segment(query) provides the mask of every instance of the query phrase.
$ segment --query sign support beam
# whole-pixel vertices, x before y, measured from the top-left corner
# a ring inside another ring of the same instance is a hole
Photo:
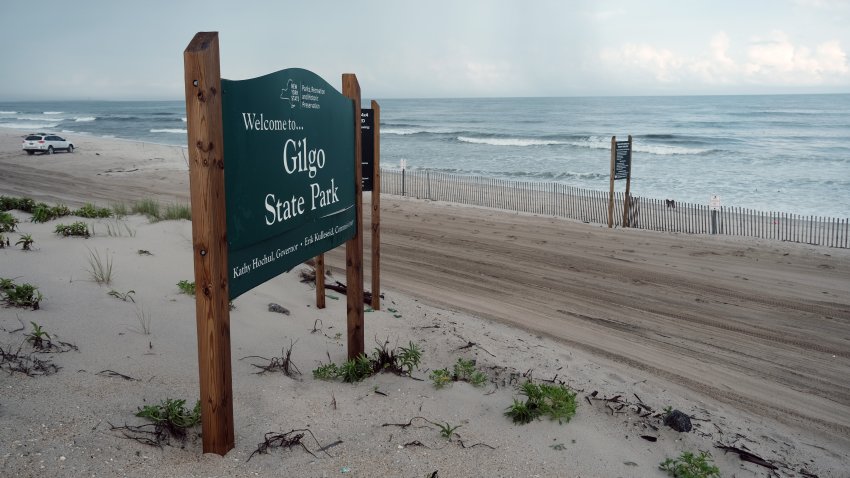
[[[616,152],[616,136],[612,136],[611,141],[611,154],[610,177],[610,186],[608,210],[608,227],[613,228],[614,199],[615,164]]]
[[[371,228],[372,232],[371,245],[372,252],[371,255],[371,288],[372,292],[371,307],[375,310],[380,310],[380,206],[381,184],[380,161],[380,107],[376,100],[371,100],[371,106],[373,113],[373,142],[374,146],[373,151],[373,174],[371,200]]]
[[[198,32],[184,51],[184,72],[192,217],[194,272],[197,287],[196,312],[203,442],[203,452],[224,455],[235,446],[232,393],[228,270],[225,203],[224,159],[219,45],[217,32]]]
[[[361,115],[361,89],[355,74],[347,73],[342,75],[342,94],[354,101],[354,115],[352,119],[355,142],[354,174],[355,194],[355,221],[356,229],[354,237],[346,241],[347,325],[348,358],[352,359],[365,352],[364,329],[363,271],[363,244],[362,221],[363,217],[362,198],[361,145],[360,121]]]
[[[623,227],[631,227],[631,224],[629,222],[629,213],[631,206],[630,190],[631,170],[631,162],[632,164],[631,157],[628,163],[628,170],[626,179],[626,183],[624,199]],[[629,149],[629,154],[631,155],[633,150],[632,147],[632,137],[630,134],[628,137]]]

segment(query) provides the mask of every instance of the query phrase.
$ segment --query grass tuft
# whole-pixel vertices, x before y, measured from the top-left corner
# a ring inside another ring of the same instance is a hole
[[[191,221],[191,210],[189,205],[179,204],[170,204],[166,206],[166,207],[163,215],[158,219],[163,220],[178,220],[183,219]]]
[[[132,213],[146,215],[152,222],[160,219],[160,204],[152,199],[144,199],[133,204],[132,209]]]
[[[112,279],[113,265],[112,259],[107,253],[102,258],[98,251],[89,249],[88,265],[89,263],[88,271],[92,280],[101,285],[109,285]]]

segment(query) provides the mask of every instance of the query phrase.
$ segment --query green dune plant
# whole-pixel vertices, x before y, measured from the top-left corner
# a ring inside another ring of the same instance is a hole
[[[436,388],[440,389],[453,382],[463,381],[471,384],[477,387],[484,385],[487,380],[487,375],[475,367],[476,363],[475,360],[459,358],[453,367],[452,372],[446,368],[433,370],[429,377]]]
[[[66,237],[72,236],[88,238],[92,235],[86,222],[78,221],[69,225],[63,224],[58,224],[55,228],[54,232],[59,235]]]
[[[11,213],[3,211],[5,212],[0,212],[0,232],[13,232],[17,228],[18,220]]]
[[[678,458],[674,459],[668,458],[658,466],[661,470],[666,471],[669,476],[676,478],[720,478],[720,473],[718,468],[713,464],[711,455],[709,453],[702,451],[697,455],[691,452],[685,451]]]
[[[34,348],[38,349],[49,348],[51,338],[49,334],[39,325],[34,322],[30,322],[33,328],[31,332],[25,336],[26,340],[31,343]]]
[[[0,278],[0,293],[7,305],[22,308],[29,307],[35,310],[39,309],[40,303],[43,298],[43,296],[36,286],[27,283],[21,284],[16,284],[13,279]]]
[[[575,399],[576,394],[564,385],[546,384],[537,384],[527,381],[520,388],[520,394],[526,396],[525,400],[514,399],[513,404],[506,410],[505,415],[511,418],[514,423],[527,424],[543,416],[549,416],[550,420],[556,420],[560,423],[567,422],[575,415],[577,404]]]
[[[21,198],[5,196],[0,196],[0,211],[9,211],[15,209],[25,212],[32,213],[36,205],[35,200],[28,198]]]
[[[418,368],[422,357],[422,350],[414,342],[409,342],[408,346],[388,349],[389,341],[385,341],[375,348],[371,356],[361,354],[339,366],[333,363],[322,364],[312,372],[315,379],[330,380],[340,378],[345,382],[359,382],[379,372],[391,372],[398,375],[409,376],[414,368]]]
[[[94,205],[90,203],[87,203],[79,209],[72,212],[76,216],[87,218],[109,218],[112,214],[112,210],[109,208],[99,208]]]
[[[196,286],[194,281],[180,280],[177,285],[181,292],[187,295],[195,296],[196,292]]]
[[[23,250],[31,250],[31,245],[35,242],[30,234],[21,234],[19,240],[15,244],[21,246]]]

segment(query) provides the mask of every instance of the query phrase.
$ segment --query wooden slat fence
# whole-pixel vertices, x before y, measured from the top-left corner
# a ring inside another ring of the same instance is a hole
[[[608,192],[578,188],[554,182],[517,181],[475,176],[470,176],[427,170],[382,169],[382,193],[449,202],[580,220],[584,222],[607,225]],[[677,202],[672,207],[665,200],[632,196],[627,227],[659,231],[695,234],[717,234],[753,237],[850,249],[850,219],[845,219],[777,212],[767,212],[744,208],[725,206],[714,212],[706,205]],[[614,227],[623,227],[624,193],[615,193]]]

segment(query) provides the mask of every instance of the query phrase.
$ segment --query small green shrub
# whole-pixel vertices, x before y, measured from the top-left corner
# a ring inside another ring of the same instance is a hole
[[[568,422],[575,415],[577,404],[575,399],[576,394],[563,385],[535,384],[529,381],[520,386],[520,393],[526,397],[525,401],[514,399],[512,405],[506,410],[505,415],[511,418],[516,423],[525,424],[547,414],[551,420],[557,419],[559,423]]]
[[[42,349],[46,347],[50,348],[50,335],[45,331],[39,325],[34,322],[31,322],[33,329],[30,333],[25,336],[27,341],[31,343],[33,347],[38,349]]]
[[[34,240],[30,234],[21,234],[19,240],[15,244],[21,246],[23,250],[31,250],[31,247],[34,242]]]
[[[435,387],[439,389],[443,388],[447,385],[453,381],[451,373],[446,368],[434,370],[430,373],[430,378],[433,382]]]
[[[52,208],[45,203],[38,203],[35,207],[31,219],[32,222],[41,223],[46,222],[54,218],[52,212]]]
[[[169,429],[185,429],[193,427],[201,423],[201,414],[200,401],[196,402],[195,406],[191,411],[185,408],[185,400],[167,399],[156,405],[148,405],[140,407],[135,416],[145,418],[158,425],[162,425]]]
[[[421,349],[410,341],[408,346],[389,350],[386,345],[390,342],[386,341],[376,347],[371,357],[361,354],[355,358],[340,365],[332,363],[322,364],[313,371],[314,378],[325,380],[340,378],[346,382],[358,382],[379,372],[387,371],[402,375],[410,375],[414,367],[418,368],[422,353]],[[341,334],[337,334],[336,340],[341,339]]]
[[[0,212],[0,232],[14,232],[17,226],[18,220],[11,213],[7,212]]]
[[[0,195],[0,212],[8,211],[17,208],[18,200],[17,198],[13,197],[4,196]]]
[[[37,203],[33,209],[31,221],[34,222],[41,223],[69,215],[71,212],[67,206],[62,204],[58,204],[52,207],[43,202],[41,203]]]
[[[372,375],[373,373],[373,368],[372,363],[365,354],[361,354],[353,359],[346,361],[339,369],[339,375],[343,380],[345,382],[350,383],[359,382]]]
[[[444,424],[436,424],[440,429],[440,433],[441,437],[448,439],[446,440],[451,440],[452,436],[455,434],[457,429],[461,427],[461,425],[453,426],[447,422]]]
[[[18,198],[15,207],[15,209],[28,213],[32,213],[34,209],[36,204],[34,200],[30,198]]]
[[[375,348],[370,359],[373,364],[373,368],[376,372],[381,371],[386,371],[402,375],[410,375],[414,367],[418,368],[421,359],[422,351],[413,342],[409,342],[408,347],[399,347],[392,350],[388,349],[389,341],[388,339]]]
[[[326,364],[321,364],[317,369],[313,370],[313,377],[317,379],[324,380],[333,380],[339,376],[339,369],[337,365],[331,362]]]
[[[713,465],[711,456],[709,453],[701,451],[698,456],[686,451],[681,454],[678,458],[674,459],[668,458],[659,465],[660,469],[666,471],[668,475],[677,478],[719,478],[720,474],[719,469]]]
[[[4,294],[4,300],[8,305],[16,307],[30,307],[34,310],[38,309],[43,296],[36,286],[26,283],[18,285],[11,279],[0,279],[0,294]]]
[[[109,208],[99,208],[92,204],[88,203],[79,209],[74,211],[73,214],[76,216],[88,218],[109,218],[112,214],[112,210]]]
[[[191,282],[186,280],[181,280],[176,284],[182,293],[193,296],[196,294],[196,286],[194,281]]]
[[[88,225],[84,222],[78,221],[69,225],[59,224],[55,227],[55,233],[63,236],[64,237],[74,236],[88,238],[92,235],[91,234]]]
[[[473,360],[466,360],[459,358],[453,367],[452,373],[447,368],[434,370],[431,374],[430,377],[436,388],[440,389],[453,382],[462,381],[467,382],[477,387],[485,384],[487,380],[487,376],[484,372],[480,371],[475,368],[476,362]]]
[[[0,278],[0,293],[4,294],[15,287],[14,279]]]

